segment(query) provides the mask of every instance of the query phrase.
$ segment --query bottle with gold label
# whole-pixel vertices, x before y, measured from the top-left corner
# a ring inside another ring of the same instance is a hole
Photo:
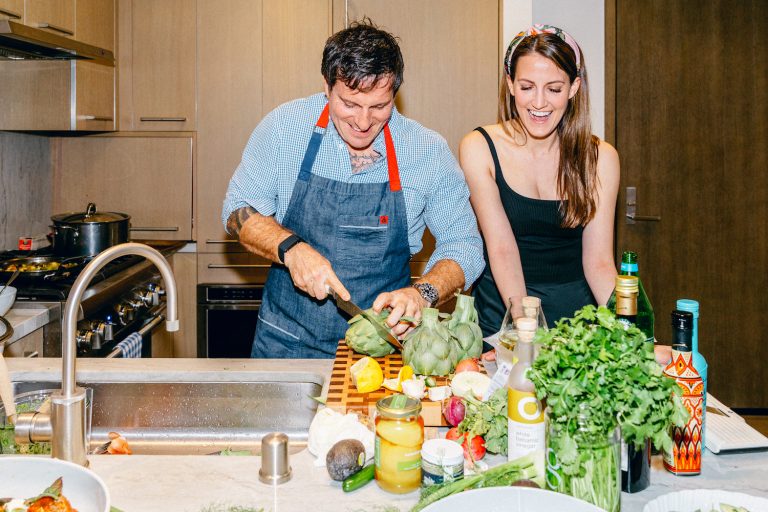
[[[526,373],[532,364],[534,351],[533,340],[538,324],[536,320],[531,318],[519,318],[516,323],[518,335],[517,353],[518,360],[513,367],[508,382],[508,459],[512,460],[536,451],[540,452],[542,460],[537,460],[537,466],[543,473],[544,465],[544,455],[546,438],[545,419],[542,404],[536,397],[534,385],[527,377]]]
[[[648,439],[640,446],[628,445],[622,441],[621,446],[621,469],[622,491],[630,493],[640,492],[650,485],[650,465],[651,449],[650,440]],[[635,276],[617,275],[615,279],[615,314],[618,320],[627,325],[636,325],[638,318],[638,305],[639,279]]]
[[[420,415],[421,409],[421,402],[400,393],[380,399],[376,405],[377,412],[375,422],[375,478],[382,489],[392,493],[407,493],[419,488],[421,484],[421,451],[424,438],[424,423]]]

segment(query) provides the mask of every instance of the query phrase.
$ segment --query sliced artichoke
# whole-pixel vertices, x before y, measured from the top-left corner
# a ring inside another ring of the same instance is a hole
[[[369,321],[361,315],[357,315],[348,321],[350,325],[345,334],[345,341],[350,348],[358,353],[374,357],[382,357],[394,352],[394,348],[385,340],[380,337],[374,327]],[[390,312],[386,309],[377,314],[372,308],[366,311],[380,321],[381,325],[383,325]]]

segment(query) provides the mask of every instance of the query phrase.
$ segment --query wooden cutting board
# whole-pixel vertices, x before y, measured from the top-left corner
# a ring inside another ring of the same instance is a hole
[[[342,339],[338,345],[333,366],[327,397],[326,405],[341,413],[354,412],[373,417],[376,406],[376,402],[380,399],[395,393],[382,387],[378,390],[365,394],[358,393],[352,381],[349,368],[364,356],[353,351]],[[442,415],[441,402],[434,402],[425,397],[422,401],[422,415],[425,426],[449,426]],[[382,368],[385,379],[396,378],[403,365],[402,356],[399,352],[375,359]],[[434,377],[438,385],[446,385],[449,381],[444,377]]]

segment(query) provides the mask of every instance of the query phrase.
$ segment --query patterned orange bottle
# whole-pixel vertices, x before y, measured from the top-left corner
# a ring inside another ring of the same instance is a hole
[[[673,448],[671,452],[665,451],[663,455],[665,468],[676,475],[696,475],[701,473],[702,440],[703,388],[703,380],[693,364],[692,351],[693,316],[690,312],[675,310],[672,314],[673,340],[673,351],[672,360],[665,369],[664,373],[675,380],[679,386],[683,403],[690,413],[690,419],[684,427],[672,427]]]

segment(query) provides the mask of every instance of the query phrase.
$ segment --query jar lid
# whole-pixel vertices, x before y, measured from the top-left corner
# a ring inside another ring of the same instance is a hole
[[[394,418],[402,418],[414,415],[420,413],[422,406],[420,401],[402,394],[395,394],[378,400],[376,405],[378,413]]]
[[[463,450],[460,444],[454,441],[446,439],[432,439],[424,442],[422,448],[422,458],[432,464],[447,465],[463,464],[464,458]]]

